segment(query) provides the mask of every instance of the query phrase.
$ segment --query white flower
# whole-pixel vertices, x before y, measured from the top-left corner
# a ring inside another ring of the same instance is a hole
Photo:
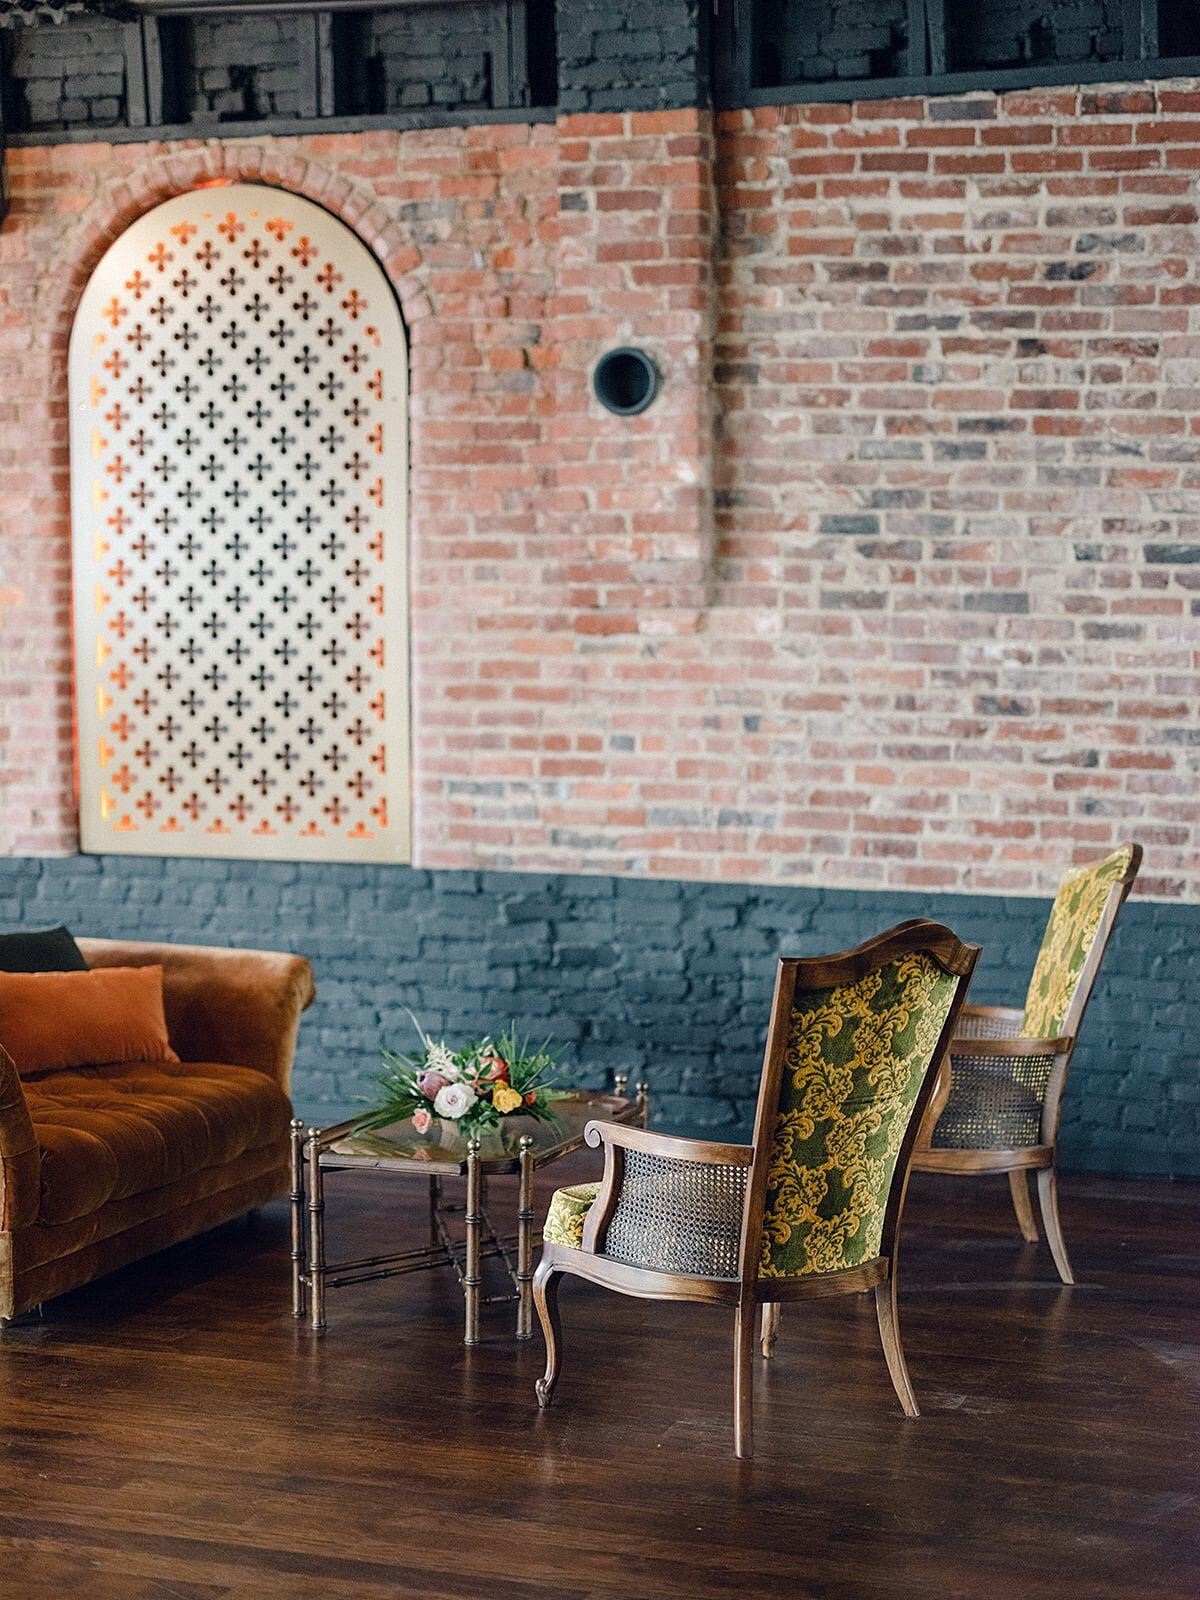
[[[474,1105],[476,1098],[474,1091],[464,1083],[456,1081],[445,1085],[438,1091],[434,1101],[434,1108],[438,1115],[450,1119],[458,1119],[464,1116]]]
[[[458,1082],[461,1077],[461,1070],[455,1062],[451,1052],[444,1042],[428,1040],[425,1061],[425,1070],[437,1072],[449,1082]]]

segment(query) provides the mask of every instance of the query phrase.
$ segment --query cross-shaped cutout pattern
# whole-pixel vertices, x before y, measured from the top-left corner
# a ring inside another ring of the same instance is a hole
[[[406,346],[399,310],[379,265],[350,229],[309,201],[265,186],[245,184],[178,195],[134,223],[98,265],[76,313],[70,356],[72,484],[81,843],[96,852],[361,861],[405,861],[409,855]]]

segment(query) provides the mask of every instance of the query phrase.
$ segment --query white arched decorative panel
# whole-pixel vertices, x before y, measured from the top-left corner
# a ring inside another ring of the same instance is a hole
[[[265,186],[238,183],[181,194],[140,218],[108,250],[86,288],[74,322],[70,355],[75,650],[81,841],[87,851],[358,861],[409,859],[406,342],[392,288],[367,248],[344,224],[308,200]]]

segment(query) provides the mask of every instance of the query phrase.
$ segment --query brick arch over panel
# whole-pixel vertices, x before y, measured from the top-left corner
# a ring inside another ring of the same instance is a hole
[[[267,145],[222,143],[160,156],[146,162],[83,210],[61,258],[63,269],[44,324],[64,360],[55,364],[54,375],[65,393],[65,356],[77,305],[98,261],[115,240],[144,213],[174,196],[208,184],[256,182],[287,190],[322,206],[351,228],[380,262],[395,291],[412,341],[417,341],[420,323],[433,311],[422,254],[407,230],[365,189],[317,162]]]
[[[387,278],[360,239],[328,211],[273,184],[201,184],[145,212],[104,252],[78,304],[69,350],[78,754],[82,844],[97,851],[329,860],[403,860],[409,848],[407,640],[407,357],[404,330]]]

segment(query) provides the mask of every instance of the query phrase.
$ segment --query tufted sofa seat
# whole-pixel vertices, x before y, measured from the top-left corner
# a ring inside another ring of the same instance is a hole
[[[248,1151],[277,1149],[287,1133],[291,1113],[287,1096],[265,1076],[250,1069],[219,1064],[139,1063],[63,1071],[32,1082],[25,1090],[32,1125],[41,1150],[40,1223],[69,1222],[115,1201],[161,1189],[193,1173],[227,1165]]]
[[[78,945],[91,966],[163,965],[164,1007],[171,1046],[183,1059],[177,1062],[119,1063],[51,1072],[23,1081],[13,1061],[0,1050],[0,1318],[10,1318],[44,1300],[255,1207],[287,1187],[290,1074],[300,1015],[314,995],[311,970],[303,959],[285,954],[81,939]]]

